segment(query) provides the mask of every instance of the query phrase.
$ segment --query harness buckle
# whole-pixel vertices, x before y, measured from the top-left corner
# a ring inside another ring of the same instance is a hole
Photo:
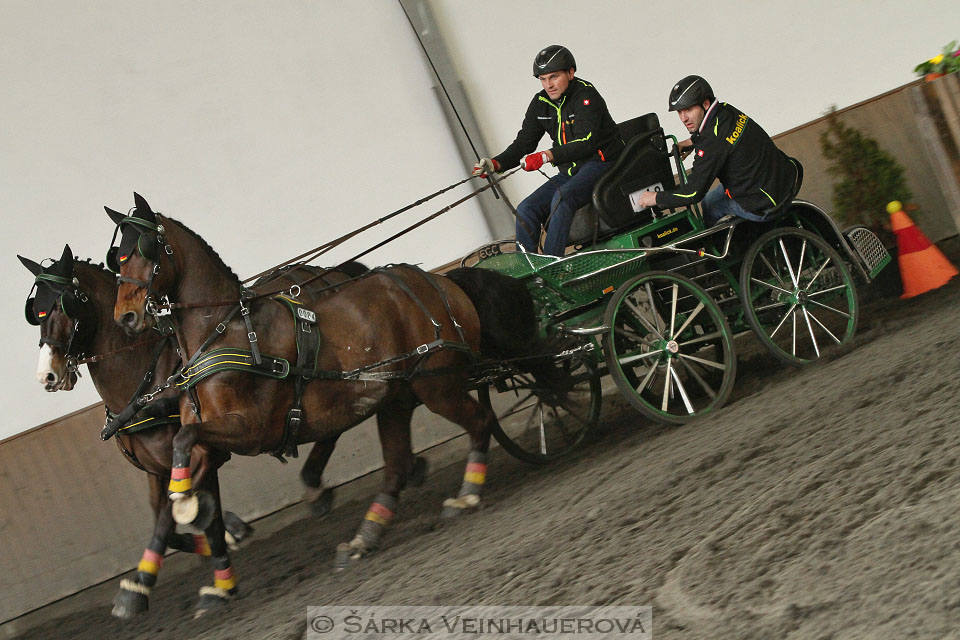
[[[298,408],[291,408],[288,413],[288,420],[291,427],[295,429],[298,427],[302,419],[303,410]]]
[[[429,345],[427,344],[422,344],[416,348],[416,352],[419,356],[420,355],[427,353],[429,350]]]
[[[215,328],[215,331],[220,334],[222,334],[226,331],[227,327],[224,323],[220,322]]]
[[[247,336],[250,343],[256,343],[258,340],[257,335],[255,331],[250,331],[252,332],[248,332]]]

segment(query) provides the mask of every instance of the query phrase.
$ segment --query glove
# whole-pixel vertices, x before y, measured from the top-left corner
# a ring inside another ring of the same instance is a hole
[[[525,171],[534,171],[541,168],[548,160],[546,152],[536,152],[525,157],[520,164]]]
[[[500,164],[495,160],[486,158],[482,158],[474,165],[471,176],[478,176],[485,179],[489,173],[495,173],[500,171]]]

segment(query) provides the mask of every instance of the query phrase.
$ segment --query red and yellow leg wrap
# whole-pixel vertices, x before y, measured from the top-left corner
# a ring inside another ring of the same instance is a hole
[[[171,478],[168,490],[172,493],[185,493],[190,491],[192,487],[190,467],[174,467],[171,471]]]
[[[194,553],[203,556],[211,556],[211,550],[206,536],[202,535],[193,535],[194,543]]]
[[[159,571],[163,563],[163,556],[155,551],[150,549],[146,549],[137,567],[138,572],[146,573],[154,576],[158,575]]]
[[[394,511],[383,505],[378,502],[373,502],[366,513],[365,518],[382,526],[387,526],[394,516]]]
[[[214,574],[215,578],[215,587],[227,591],[234,589],[236,585],[236,581],[234,575],[232,567],[221,570],[215,570]]]
[[[486,463],[476,462],[468,462],[464,477],[464,482],[480,486],[482,486],[485,482],[487,467]]]

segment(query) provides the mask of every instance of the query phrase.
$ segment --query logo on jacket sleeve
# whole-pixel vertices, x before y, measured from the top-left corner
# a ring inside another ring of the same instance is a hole
[[[590,100],[588,99],[584,99],[583,102],[584,106],[589,106],[590,104]]]
[[[703,149],[699,149],[697,152],[697,157],[701,157],[701,159],[704,155],[704,153]]]
[[[749,118],[745,114],[741,113],[737,118],[737,121],[734,129],[730,136],[726,137],[726,141],[733,145],[737,142]]]

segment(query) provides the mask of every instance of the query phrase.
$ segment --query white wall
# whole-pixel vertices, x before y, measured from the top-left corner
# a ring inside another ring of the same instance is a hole
[[[676,80],[693,73],[706,77],[720,98],[745,110],[773,135],[821,116],[833,104],[848,106],[911,81],[914,66],[939,53],[945,44],[960,37],[960,4],[954,0],[926,0],[906,3],[901,0],[808,0],[800,2],[745,0],[600,0],[593,2],[565,0],[485,0],[481,2],[430,0],[492,153],[498,153],[513,139],[530,98],[541,87],[532,74],[532,61],[538,50],[551,43],[570,47],[578,63],[578,75],[596,84],[617,122],[655,110],[666,132],[682,139],[688,137],[675,114],[667,112],[667,95]],[[541,175],[510,178],[504,188],[515,202],[542,181]]]
[[[33,277],[14,258],[17,253],[36,259],[59,256],[66,241],[78,256],[102,259],[113,230],[102,205],[126,212],[136,189],[158,210],[179,219],[198,231],[243,278],[332,239],[467,176],[436,103],[422,55],[398,3],[305,0],[273,3],[232,1],[108,0],[80,4],[53,0],[1,0],[0,11],[0,210],[3,219],[1,296],[5,302],[0,347],[4,353],[1,439],[99,400],[89,380],[81,380],[74,392],[47,394],[34,379],[39,331],[24,322],[22,308]],[[478,207],[469,202],[364,260],[371,264],[408,261],[431,267],[447,262],[489,238]],[[322,264],[351,256],[470,191],[464,186],[396,219],[332,254]]]

